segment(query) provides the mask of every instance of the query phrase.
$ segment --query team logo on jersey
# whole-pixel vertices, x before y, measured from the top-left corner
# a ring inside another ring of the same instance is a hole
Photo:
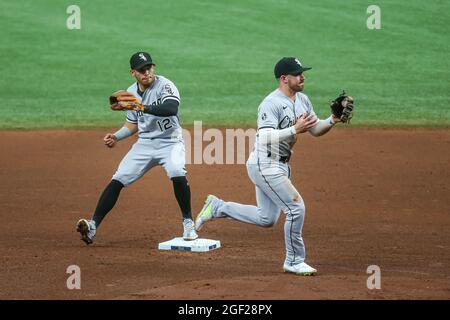
[[[173,95],[173,91],[170,85],[171,84],[166,84],[164,87],[164,91],[168,93],[169,95]]]
[[[301,62],[297,59],[299,58],[295,58],[295,62],[300,66],[302,66]]]
[[[263,113],[261,117],[262,120],[266,120],[267,118],[267,114],[265,113]]]
[[[140,52],[139,56],[142,60],[147,61],[147,59],[142,52],[141,54]]]
[[[283,129],[287,128],[291,126],[295,123],[289,116],[285,116],[280,122],[278,126],[279,129]]]

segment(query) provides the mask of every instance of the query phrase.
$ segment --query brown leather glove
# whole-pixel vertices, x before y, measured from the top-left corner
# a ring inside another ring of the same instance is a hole
[[[144,107],[139,99],[131,93],[125,90],[120,90],[110,95],[109,100],[110,106],[112,110],[117,111],[126,110],[143,111]]]

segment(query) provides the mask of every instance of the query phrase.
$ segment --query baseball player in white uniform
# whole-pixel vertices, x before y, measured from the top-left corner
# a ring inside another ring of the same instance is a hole
[[[240,204],[233,202],[227,202],[213,195],[208,196],[202,209],[196,218],[195,225],[197,232],[207,222],[213,219],[226,217],[263,227],[272,227],[277,221],[282,209],[286,215],[284,228],[286,251],[286,256],[283,267],[284,271],[301,275],[314,275],[317,270],[305,263],[305,247],[302,237],[302,231],[305,214],[305,205],[303,199],[291,182],[291,171],[288,163],[292,153],[292,149],[300,133],[308,132],[315,136],[320,136],[327,133],[340,119],[332,115],[324,120],[319,120],[308,97],[303,93],[305,77],[303,72],[312,68],[303,67],[298,58],[290,57],[284,57],[275,65],[274,72],[279,86],[264,99],[259,106],[257,123],[258,127],[254,147],[246,164],[249,177],[255,185],[257,206]]]
[[[145,52],[136,52],[130,59],[131,74],[135,77],[136,81],[126,90],[141,100],[145,111],[127,111],[126,121],[123,127],[113,134],[109,133],[103,138],[106,146],[112,148],[119,141],[129,137],[138,132],[138,140],[122,160],[116,172],[100,197],[95,212],[90,220],[82,219],[77,222],[77,230],[81,235],[81,239],[87,244],[93,243],[98,228],[103,219],[114,206],[123,187],[127,187],[140,178],[154,166],[161,165],[173,183],[174,193],[180,207],[183,219],[183,239],[188,240],[194,240],[199,237],[195,231],[191,213],[191,197],[189,184],[186,178],[185,159],[185,148],[178,113],[180,97],[177,87],[168,79],[160,75],[154,75],[154,64],[150,55]]]

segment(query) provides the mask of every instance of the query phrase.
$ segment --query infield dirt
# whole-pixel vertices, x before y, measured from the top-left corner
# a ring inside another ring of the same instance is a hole
[[[85,246],[74,229],[78,218],[91,217],[100,194],[134,140],[124,141],[111,150],[103,146],[102,138],[107,131],[0,131],[1,168],[0,201],[1,232],[0,237],[0,299],[441,299],[450,299],[450,130],[407,129],[401,130],[344,128],[320,138],[302,135],[297,143],[291,164],[293,182],[306,202],[306,219],[303,231],[307,252],[307,262],[319,270],[315,277],[300,277],[282,272],[285,248],[283,233],[284,213],[274,228],[265,229],[226,219],[215,220],[205,226],[200,233],[201,237],[221,240],[222,248],[208,253],[170,252],[157,250],[158,243],[182,234],[181,216],[169,181],[161,167],[154,169],[133,185],[123,191],[116,206],[100,226],[94,246]],[[191,187],[194,216],[201,208],[207,194],[212,193],[226,200],[255,205],[254,187],[248,178],[244,165],[187,165],[188,176]],[[67,269],[69,265],[78,265],[81,270],[81,290],[67,290]],[[366,285],[369,276],[366,272],[369,265],[378,265],[381,271],[381,289],[369,290]]]

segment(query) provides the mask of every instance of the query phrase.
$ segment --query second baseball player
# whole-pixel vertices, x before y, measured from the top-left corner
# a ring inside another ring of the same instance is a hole
[[[277,221],[282,209],[286,215],[284,229],[286,252],[283,271],[301,275],[313,275],[318,271],[305,262],[306,253],[302,235],[302,231],[305,215],[305,203],[291,181],[291,170],[288,163],[292,153],[292,149],[299,134],[309,132],[315,136],[320,136],[328,132],[340,119],[332,115],[324,120],[319,120],[308,97],[302,93],[305,79],[304,72],[311,69],[303,66],[296,57],[284,57],[276,64],[274,70],[275,77],[278,83],[278,88],[269,94],[261,103],[258,110],[258,129],[254,147],[247,162],[247,171],[250,178],[255,185],[257,206],[225,201],[213,195],[208,196],[202,209],[196,219],[196,231],[200,230],[207,222],[217,218],[228,218],[264,227],[272,227]]]

